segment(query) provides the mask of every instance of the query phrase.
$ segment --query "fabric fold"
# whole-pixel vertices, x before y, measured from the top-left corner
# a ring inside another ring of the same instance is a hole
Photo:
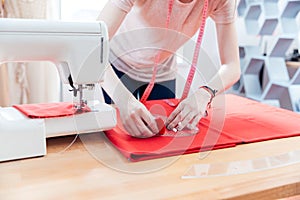
[[[295,136],[300,136],[300,115],[294,112],[270,106],[241,97],[235,95],[227,94],[225,97],[225,106],[226,112],[224,116],[224,124],[221,129],[214,126],[211,120],[214,120],[212,112],[207,118],[201,119],[198,125],[199,130],[198,134],[182,137],[166,137],[162,135],[146,139],[142,139],[131,137],[124,129],[119,118],[117,126],[113,129],[105,131],[107,137],[110,141],[125,157],[131,161],[139,161],[178,155],[231,147],[241,144]],[[167,104],[165,100],[157,100],[147,101],[145,104],[152,114],[164,113],[168,116],[175,107],[169,104],[177,105],[178,99],[171,99]]]
[[[59,117],[70,116],[72,115],[90,111],[90,108],[86,107],[81,110],[80,112],[74,107],[74,103],[68,102],[60,102],[56,103],[48,103],[32,104],[28,104],[14,105],[12,106],[21,112],[26,116],[30,118],[48,118]]]

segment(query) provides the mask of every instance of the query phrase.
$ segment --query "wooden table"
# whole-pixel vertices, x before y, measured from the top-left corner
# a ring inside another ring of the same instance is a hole
[[[212,151],[203,159],[199,159],[199,154],[192,154],[176,157],[133,163],[127,161],[113,148],[106,144],[106,140],[101,133],[85,135],[82,139],[77,138],[76,142],[69,148],[64,150],[73,140],[73,136],[48,139],[48,155],[43,157],[0,163],[0,200],[13,199],[127,199],[253,199],[272,199],[300,195],[300,164],[296,164],[269,170],[238,175],[197,179],[182,179],[181,177],[188,168],[194,164],[224,162],[257,158],[280,154],[295,150],[300,149],[300,137],[296,137],[242,145],[236,147]],[[124,171],[141,172],[137,174],[119,171],[120,169]],[[149,170],[153,172],[142,173]],[[166,165],[160,166],[159,162]]]

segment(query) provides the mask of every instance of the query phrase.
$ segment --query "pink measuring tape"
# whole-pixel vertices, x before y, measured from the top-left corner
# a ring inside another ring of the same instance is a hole
[[[197,41],[195,48],[192,62],[191,66],[185,85],[181,99],[181,100],[185,99],[188,95],[194,76],[196,69],[198,59],[201,45],[204,32],[205,26],[208,10],[208,0],[204,0],[201,23],[198,36]],[[152,78],[151,78],[150,82],[145,90],[143,95],[140,100],[143,103],[145,103],[149,96],[154,86],[155,81],[157,72],[158,65],[160,58],[161,52],[159,52],[155,57],[155,64],[153,70]],[[166,28],[169,28],[170,18],[172,11],[174,0],[169,0],[168,13],[166,21]]]

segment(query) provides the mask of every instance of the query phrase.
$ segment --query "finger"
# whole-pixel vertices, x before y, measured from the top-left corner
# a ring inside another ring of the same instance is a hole
[[[178,124],[177,129],[180,131],[188,125],[195,116],[195,113],[193,112],[191,112],[187,114],[181,122],[182,123]]]
[[[136,126],[139,131],[139,137],[151,137],[157,134],[155,133],[153,133],[144,122],[140,117],[138,117],[135,122],[136,124]]]
[[[166,121],[166,125],[169,126],[169,125],[173,120],[174,122],[174,120],[177,116],[182,110],[183,108],[182,104],[179,104],[169,116]]]
[[[125,123],[123,123],[123,126],[126,132],[127,132],[130,136],[132,131],[131,128]]]
[[[181,128],[182,126],[182,120],[184,120],[184,119],[188,114],[187,109],[185,109],[181,111],[174,119],[174,120],[169,123],[168,128],[170,130],[171,130],[179,125],[179,128],[183,129]]]
[[[127,132],[130,136],[135,137],[135,135],[136,131],[132,131],[134,130],[129,126],[131,125],[124,125],[126,124],[123,125]]]
[[[150,112],[143,110],[142,110],[140,114],[141,114],[141,117],[144,122],[144,124],[146,124],[153,134],[153,135],[158,134],[159,130],[156,122],[154,117],[152,116]]]
[[[133,122],[136,121],[132,118],[130,118],[126,120],[126,127],[129,131],[130,129],[130,135],[134,137],[139,137],[141,135],[138,128],[137,128],[135,123]]]
[[[187,128],[191,130],[196,129],[198,129],[197,124],[198,126],[200,119],[201,121],[202,116],[203,115],[199,114],[198,115],[194,117],[195,118],[191,120],[191,121],[187,126]]]

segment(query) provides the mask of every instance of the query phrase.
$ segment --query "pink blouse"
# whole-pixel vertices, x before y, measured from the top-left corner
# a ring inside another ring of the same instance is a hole
[[[183,3],[179,0],[174,0],[170,21],[169,28],[165,30],[168,10],[168,0],[111,0],[116,6],[127,13],[126,17],[115,35],[111,40],[110,46],[111,48],[111,56],[110,60],[118,70],[125,72],[132,78],[136,80],[147,82],[151,79],[155,56],[161,50],[160,65],[158,69],[157,77],[156,81],[164,81],[176,78],[176,60],[172,55],[176,54],[176,51],[196,33],[200,25],[204,0],[194,0],[189,3]],[[232,23],[235,18],[235,0],[209,0],[208,16],[218,24]]]

